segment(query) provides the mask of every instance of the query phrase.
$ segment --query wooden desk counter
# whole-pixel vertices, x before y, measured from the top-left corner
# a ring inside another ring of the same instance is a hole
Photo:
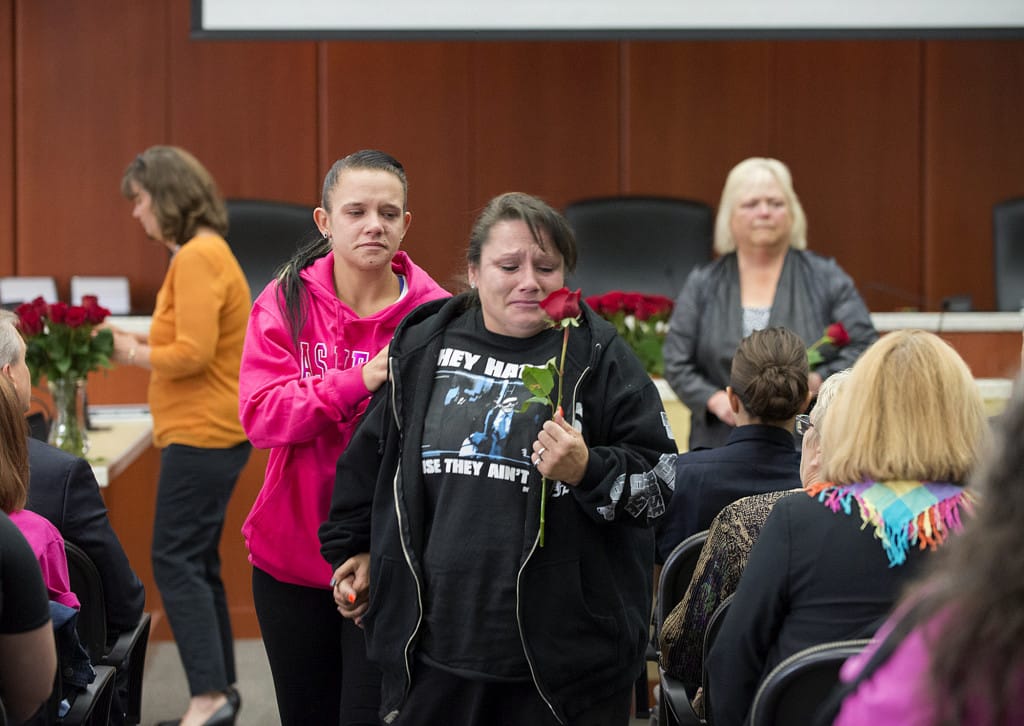
[[[152,420],[145,406],[132,407],[110,406],[90,406],[90,428],[88,432],[89,448],[87,456],[100,487],[105,488],[148,449],[152,446]]]
[[[1022,334],[1024,327],[1024,315],[1017,312],[927,313],[873,313],[871,317],[876,329],[881,333],[907,328],[915,328],[934,332],[952,345],[965,360],[975,376],[980,379],[1013,379],[1020,369]]]

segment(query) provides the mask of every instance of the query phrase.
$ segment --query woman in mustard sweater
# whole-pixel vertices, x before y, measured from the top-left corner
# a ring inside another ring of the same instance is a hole
[[[148,237],[165,245],[171,254],[170,266],[158,294],[148,337],[115,331],[114,361],[150,369],[148,400],[153,419],[155,445],[162,449],[152,552],[154,575],[183,663],[192,696],[181,726],[218,726],[235,723],[238,707],[232,634],[224,588],[220,576],[219,545],[227,503],[252,450],[238,419],[238,374],[251,297],[246,278],[223,236],[227,233],[227,211],[211,175],[190,153],[176,147],[153,146],[136,157],[125,171],[120,188]]]

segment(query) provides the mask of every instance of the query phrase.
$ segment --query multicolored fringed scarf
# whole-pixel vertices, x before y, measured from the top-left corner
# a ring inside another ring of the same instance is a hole
[[[891,567],[904,564],[910,546],[936,548],[943,543],[951,531],[959,533],[962,529],[961,508],[968,513],[972,511],[974,498],[970,492],[953,483],[908,481],[864,482],[841,486],[822,481],[804,489],[836,513],[841,509],[851,515],[854,502],[858,507],[862,521],[862,528],[872,526],[886,553]]]

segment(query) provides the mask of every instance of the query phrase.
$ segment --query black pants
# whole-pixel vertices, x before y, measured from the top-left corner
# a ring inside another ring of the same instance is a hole
[[[162,450],[152,549],[154,577],[179,651],[192,696],[225,689],[236,681],[233,640],[226,597],[220,574],[219,547],[227,505],[238,478],[250,455],[251,444],[244,442],[232,448],[210,449],[173,444]]]
[[[256,611],[274,682],[281,726],[332,726],[375,726],[379,725],[380,671],[367,659],[364,632],[338,612],[330,590],[283,583],[257,568],[253,568],[253,592]]]
[[[531,682],[504,683],[469,680],[418,661],[414,663],[412,683],[409,694],[393,726],[434,726],[438,724],[450,724],[464,726],[558,726],[559,722]],[[629,723],[633,689],[632,685],[619,693],[607,694],[594,693],[597,703],[571,719],[569,726],[625,726]]]

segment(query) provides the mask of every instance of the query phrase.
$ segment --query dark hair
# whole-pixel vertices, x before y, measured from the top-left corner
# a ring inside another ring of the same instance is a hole
[[[982,458],[967,487],[979,495],[974,516],[967,523],[962,536],[952,538],[926,565],[927,575],[907,594],[906,601],[917,604],[908,613],[907,622],[923,624],[942,617],[937,625],[925,631],[930,663],[928,679],[938,724],[964,724],[971,703],[981,703],[990,708],[990,724],[1006,723],[1007,707],[1020,699],[1016,689],[1024,664],[1024,558],[1019,556],[1024,547],[1024,459],[1020,442],[1024,440],[1024,381],[1018,379],[1006,411],[995,420],[992,451]]]
[[[542,230],[548,234],[555,249],[561,256],[567,273],[574,271],[577,259],[577,248],[574,235],[568,223],[562,214],[537,197],[517,192],[508,192],[493,198],[478,215],[471,232],[466,258],[469,265],[479,266],[483,247],[493,227],[499,222],[513,220],[524,221],[537,245],[546,251]]]
[[[307,318],[307,294],[299,273],[318,259],[324,257],[331,249],[331,240],[324,235],[302,245],[288,261],[278,269],[276,276],[279,286],[278,304],[290,327],[293,341],[297,344],[299,334]],[[350,169],[380,170],[393,174],[401,183],[403,191],[403,212],[407,208],[408,184],[404,168],[400,162],[385,152],[374,150],[361,150],[335,161],[325,176],[322,190],[321,207],[330,214],[331,208],[331,194],[344,171]]]
[[[153,146],[140,153],[127,167],[121,180],[121,192],[124,197],[133,199],[136,191],[132,186],[137,186],[149,193],[152,199],[152,209],[160,228],[162,238],[183,245],[192,239],[200,226],[210,227],[222,236],[226,236],[228,228],[228,216],[224,202],[211,175],[195,157],[185,150],[171,146]]]
[[[774,327],[754,332],[740,342],[732,362],[730,385],[749,413],[767,423],[788,421],[802,411],[807,402],[809,369],[805,345],[799,336],[786,328]]]
[[[5,376],[0,376],[0,508],[7,514],[24,509],[26,503],[29,472],[27,446],[28,429],[26,420],[18,394],[12,382]]]

